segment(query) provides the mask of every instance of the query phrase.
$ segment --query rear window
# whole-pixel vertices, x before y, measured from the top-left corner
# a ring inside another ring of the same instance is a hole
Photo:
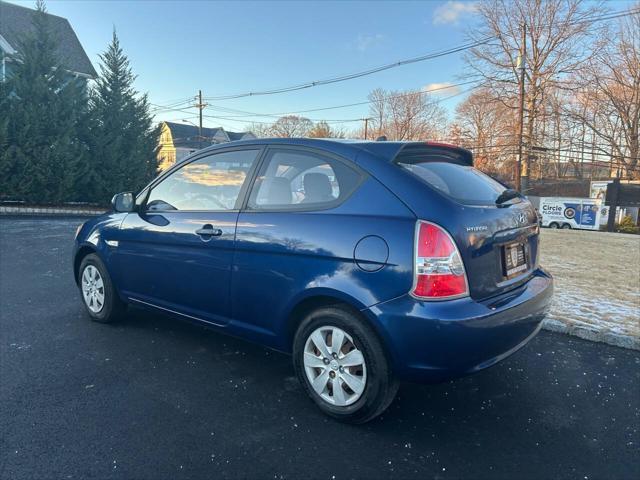
[[[421,180],[458,202],[467,205],[494,205],[496,200],[506,187],[473,167],[456,163],[451,163],[431,158],[419,159],[414,158],[410,159],[398,159],[397,164],[410,172]]]

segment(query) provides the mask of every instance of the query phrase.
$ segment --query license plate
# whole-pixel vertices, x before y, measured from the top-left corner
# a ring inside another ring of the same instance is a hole
[[[510,277],[527,269],[527,265],[524,245],[520,243],[515,243],[517,244],[506,245],[503,251],[504,256],[505,276]]]

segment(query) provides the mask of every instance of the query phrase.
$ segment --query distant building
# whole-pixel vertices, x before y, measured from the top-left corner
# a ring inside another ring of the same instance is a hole
[[[251,132],[232,132],[224,130],[222,127],[216,128],[202,128],[202,137],[197,126],[188,124],[168,122],[162,122],[160,140],[158,154],[159,166],[161,170],[168,168],[177,162],[181,161],[193,152],[213,144],[225,143],[238,140],[253,139],[257,137]]]
[[[16,56],[19,52],[20,39],[33,30],[32,18],[37,12],[32,9],[6,2],[0,1],[0,81],[3,81],[11,75],[12,68],[17,60]],[[95,78],[97,74],[87,55],[67,19],[46,13],[51,30],[59,43],[57,54],[61,63],[70,76],[84,81]]]

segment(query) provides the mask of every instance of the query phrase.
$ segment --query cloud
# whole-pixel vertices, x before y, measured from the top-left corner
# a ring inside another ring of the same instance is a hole
[[[457,24],[462,16],[475,13],[478,8],[477,2],[473,1],[458,1],[450,0],[436,8],[433,14],[433,24],[437,25],[440,24]]]
[[[363,52],[375,45],[380,43],[385,37],[379,33],[377,34],[368,35],[364,34],[359,34],[356,41],[356,49]]]
[[[460,92],[460,88],[448,82],[437,82],[435,83],[430,83],[426,85],[422,88],[422,91],[431,92],[435,95],[441,95],[439,94],[448,95],[452,95],[456,94]]]

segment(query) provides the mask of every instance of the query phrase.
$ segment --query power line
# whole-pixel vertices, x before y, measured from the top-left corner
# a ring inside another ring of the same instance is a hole
[[[459,52],[482,45],[495,37],[491,36],[476,41],[447,49],[419,56],[401,60],[362,71],[354,73],[321,80],[312,81],[280,88],[226,95],[206,97],[204,98],[211,101],[233,99],[254,96],[270,95],[305,89],[344,81],[362,77],[394,68],[437,58]]]
[[[209,107],[215,110],[226,111],[234,113],[239,113],[239,115],[230,115],[227,117],[237,117],[239,118],[257,116],[280,117],[285,115],[289,115],[305,113],[309,113],[367,105],[375,102],[371,100],[367,100],[359,102],[303,110],[265,113],[261,113],[251,112],[212,105]],[[475,88],[481,85],[479,80],[469,81],[437,87],[416,92],[411,92],[394,95],[389,95],[384,98],[389,99],[399,98],[416,95],[423,95],[439,91],[451,89],[472,84],[477,84]],[[438,102],[446,100],[455,96],[461,95],[473,89],[472,88],[435,101]],[[183,111],[186,113],[185,107],[180,107],[176,108],[167,108],[166,111]]]
[[[253,96],[268,95],[289,92],[358,78],[394,68],[437,58],[477,47],[486,43],[498,37],[495,35],[489,35],[473,42],[461,45],[444,50],[406,59],[401,60],[362,71],[350,74],[317,81],[312,81],[300,84],[274,89],[228,95],[206,97],[206,100],[222,100],[239,98]],[[571,25],[575,25],[585,23],[593,23],[599,21],[610,20],[640,13],[640,9],[629,9],[631,10],[620,11],[589,18],[567,22],[556,22],[549,25],[558,25],[562,24]]]
[[[597,157],[608,157],[615,160],[619,159],[624,160],[635,160],[635,157],[624,155],[611,154],[593,149],[578,149],[564,148],[548,147],[544,150],[539,150],[535,147],[531,147],[532,152],[530,154],[534,157],[564,157],[574,159],[580,156],[585,155]],[[471,150],[479,151],[488,150],[494,151],[501,150],[505,150],[505,153],[513,154],[514,147],[518,147],[519,143],[509,143],[505,144],[494,144],[482,146],[476,145],[462,147]],[[593,160],[585,158],[583,162],[602,161],[594,158]],[[449,143],[461,143],[457,138],[453,140],[449,139]],[[593,144],[594,147],[599,144]]]
[[[271,117],[280,118],[282,114],[272,113],[274,114],[261,114],[249,112],[244,112],[245,114],[236,116],[232,115],[202,115],[206,118],[211,118],[244,123],[271,124],[274,122],[270,122],[255,120],[243,120],[247,117]],[[430,90],[388,96],[384,99],[398,98],[413,95],[421,95],[429,93],[433,91],[442,90],[478,82],[464,82],[459,84],[445,87],[440,87]],[[342,123],[348,123],[362,121],[362,117],[357,118],[339,119],[313,118],[307,118],[313,122]],[[465,94],[481,85],[477,85],[473,87],[433,101],[434,104],[441,103],[457,96]],[[309,110],[314,111],[329,110],[337,108],[342,108],[346,105],[335,106]],[[177,111],[187,113],[194,113],[184,108],[168,109],[168,111]],[[353,105],[363,105],[373,103],[372,101],[364,101]],[[298,112],[285,112],[289,114],[305,112],[303,110]],[[217,106],[208,106],[215,110]],[[241,110],[233,110],[241,112]]]
[[[194,98],[192,97],[181,97],[181,98],[170,100],[158,102],[160,104],[172,104],[177,102],[182,103],[180,102],[190,101]]]
[[[213,105],[209,105],[213,110],[227,111],[233,113],[238,113],[241,115],[230,115],[230,117],[272,116],[277,117],[294,114],[307,113],[352,107],[370,104],[376,102],[372,100],[358,102],[303,110],[265,113],[259,113],[240,110]],[[439,91],[451,89],[466,85],[475,84],[480,85],[481,81],[477,80],[467,81],[454,84],[449,84],[429,89],[386,96],[385,99],[390,99],[406,97],[416,95],[423,95]],[[184,111],[185,107],[177,107],[175,108],[165,108],[164,111]],[[468,89],[445,98],[446,99],[466,93],[473,89]]]
[[[204,117],[239,122],[243,123],[272,125],[274,122],[261,121],[255,120],[244,120],[225,116],[209,115],[204,115]],[[351,119],[326,119],[328,120],[320,119],[306,119],[315,122],[319,122],[332,123],[336,124],[343,123],[359,122],[362,121],[362,118],[353,118]]]
[[[193,101],[194,97],[190,97],[170,104],[164,105],[152,103],[150,101],[150,105],[154,107],[152,110],[160,110],[171,109],[171,108],[189,104]]]
[[[200,116],[196,115],[193,115],[195,116],[190,116],[175,118],[163,120],[163,122],[184,122],[188,121],[192,119],[196,119]]]
[[[498,37],[491,35],[482,38],[473,42],[443,50],[419,56],[401,60],[362,71],[346,75],[334,77],[322,80],[313,81],[281,88],[227,95],[204,97],[204,100],[221,100],[241,98],[245,97],[276,94],[299,90],[358,78],[405,65],[416,63],[456,53],[485,44]],[[630,9],[569,22],[555,22],[554,25],[566,24],[571,25],[616,19],[640,13],[640,9]],[[162,103],[152,105],[158,109],[171,109],[191,101],[192,97],[178,99],[174,102],[163,106]],[[291,113],[305,113],[305,110],[300,112],[288,112]],[[321,109],[314,109],[315,112]],[[537,25],[538,28],[543,25]]]
[[[298,90],[326,84],[335,83],[360,77],[400,66],[423,61],[458,52],[484,44],[497,37],[488,36],[474,42],[445,50],[399,61],[352,74],[277,89],[231,95],[203,98],[211,100],[219,100],[261,95],[266,95]],[[230,113],[230,115],[204,115],[204,117],[246,123],[270,124],[267,122],[252,120],[241,120],[241,118],[252,117],[277,117],[300,113],[307,113],[359,106],[374,103],[370,100],[347,104],[303,110],[286,112],[264,113],[249,112],[220,106],[210,105],[211,109]],[[640,9],[632,9],[569,22],[557,22],[553,24],[572,24],[589,23],[623,17],[640,13]],[[191,99],[177,99],[174,103],[165,106],[154,104],[154,112],[167,111],[172,111],[190,113],[186,105]],[[448,85],[420,92],[412,92],[396,95],[387,96],[386,99],[429,93],[434,91],[448,89],[473,83],[479,84],[467,91],[480,86],[478,81],[469,81],[456,84]],[[362,117],[349,119],[308,119],[312,121],[324,121],[328,123],[345,123],[362,121]],[[202,116],[203,99],[201,95],[197,107]],[[464,91],[450,96],[437,101],[443,101],[466,92]],[[518,156],[521,160],[522,153]],[[519,137],[522,139],[522,132]],[[523,60],[526,55],[522,55]]]
[[[593,23],[599,21],[603,21],[615,19],[633,15],[640,13],[640,8],[632,8],[632,9],[605,14],[598,16],[575,21],[571,22],[567,22],[567,24],[572,25],[577,25],[585,23]],[[550,24],[544,25],[549,26]]]
[[[567,136],[561,137],[555,136],[551,134],[539,135],[536,141],[538,145],[532,144],[528,141],[523,142],[523,146],[531,150],[530,154],[536,154],[541,155],[551,152],[556,152],[560,151],[569,152],[576,152],[580,154],[586,152],[590,155],[599,155],[632,160],[636,158],[631,156],[611,153],[610,149],[604,148],[612,146],[606,142],[601,142],[576,139],[570,135],[567,142]],[[467,148],[481,149],[490,148],[495,148],[518,147],[518,133],[498,133],[487,136],[493,139],[506,138],[517,143],[491,144],[484,146],[480,145],[476,145]],[[456,141],[475,142],[473,134],[467,132]],[[553,145],[546,147],[550,141]],[[554,145],[559,142],[558,146]]]
[[[233,110],[236,112],[243,113],[246,115],[238,115],[239,117],[244,116],[272,116],[279,117],[285,115],[308,113],[337,109],[359,106],[370,104],[376,102],[373,100],[368,100],[364,101],[338,105],[304,110],[281,112],[274,112],[266,114],[257,114],[240,110],[228,109],[229,111]],[[438,91],[451,89],[471,84],[479,84],[481,81],[474,80],[432,88],[419,91],[386,96],[385,100],[406,97],[416,95],[424,95]],[[470,88],[466,90],[445,98],[445,100],[454,96],[460,95],[471,90]],[[438,103],[443,100],[437,100]]]

